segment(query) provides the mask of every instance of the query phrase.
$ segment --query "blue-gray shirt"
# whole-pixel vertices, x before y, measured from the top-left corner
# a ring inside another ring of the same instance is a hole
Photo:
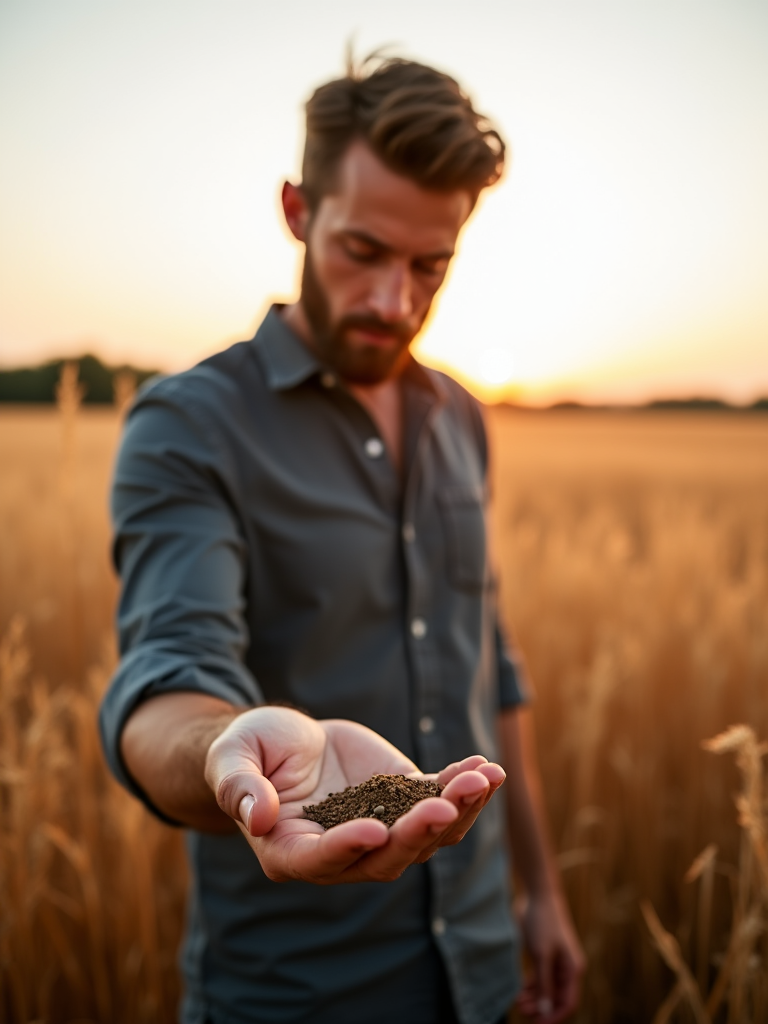
[[[139,701],[169,691],[202,691],[243,707],[287,700],[317,718],[344,717],[378,731],[429,773],[477,751],[496,761],[495,719],[499,710],[525,699],[519,670],[500,636],[486,549],[486,439],[478,404],[453,379],[411,361],[403,375],[405,466],[401,480],[368,413],[285,325],[274,307],[252,340],[234,346],[180,375],[156,380],[141,393],[129,416],[117,464],[113,494],[115,561],[123,583],[119,612],[121,662],[101,709],[101,730],[108,760],[119,781],[147,803],[120,759],[118,738]],[[493,1024],[518,992],[517,932],[510,915],[509,870],[502,835],[502,799],[495,799],[459,845],[441,850],[424,866],[412,866],[397,882],[327,887],[268,881],[242,836],[187,833],[192,879],[183,965],[186,985],[184,1024],[259,1022],[389,1022],[425,1024],[438,1020],[433,993],[435,944],[447,969],[454,1006],[462,1024]]]

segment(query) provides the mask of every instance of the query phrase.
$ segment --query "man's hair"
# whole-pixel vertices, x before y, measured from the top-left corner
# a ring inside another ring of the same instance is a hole
[[[346,76],[320,86],[306,103],[306,139],[302,171],[304,193],[313,212],[323,196],[334,190],[339,162],[353,141],[362,139],[388,168],[429,190],[444,191],[463,189],[471,193],[473,204],[482,190],[498,181],[504,167],[505,145],[499,133],[484,116],[475,111],[470,100],[453,78],[428,66],[400,58],[382,58],[375,52],[357,67],[349,59]]]

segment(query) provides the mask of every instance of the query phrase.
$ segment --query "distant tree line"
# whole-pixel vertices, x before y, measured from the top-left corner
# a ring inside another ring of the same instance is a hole
[[[56,386],[60,379],[63,364],[70,361],[78,364],[78,380],[83,389],[83,402],[87,404],[112,404],[115,400],[115,378],[127,372],[132,374],[137,387],[160,371],[141,369],[126,365],[113,367],[104,364],[91,353],[72,360],[56,359],[32,368],[0,369],[0,402],[35,403],[52,403],[56,401]],[[681,399],[657,399],[639,406],[621,405],[591,405],[573,401],[559,402],[547,408],[554,410],[606,410],[635,409],[651,411],[752,412],[768,412],[768,395],[757,399],[749,405],[734,405],[715,397],[693,397]],[[513,402],[501,403],[522,410],[539,411]]]
[[[672,411],[677,410],[689,411],[694,410],[718,412],[716,411],[768,411],[768,397],[761,397],[749,404],[736,406],[720,399],[708,397],[694,397],[686,399],[660,399],[649,402],[645,407],[650,410]]]
[[[33,368],[0,369],[0,402],[37,403],[53,403],[56,399],[56,386],[60,378],[63,364],[70,361],[78,364],[78,379],[83,388],[83,402],[87,404],[112,404],[114,400],[116,376],[127,371],[134,375],[137,386],[156,374],[157,370],[139,369],[127,366],[112,367],[104,364],[94,355],[88,354],[72,360],[56,359]]]
[[[768,413],[768,396],[763,396],[746,405],[738,405],[713,397],[699,397],[660,399],[652,400],[642,404],[588,404],[575,401],[562,401],[546,407],[532,407],[508,402],[503,404],[515,409],[534,412],[543,411],[604,411],[675,412],[673,411],[689,412]]]

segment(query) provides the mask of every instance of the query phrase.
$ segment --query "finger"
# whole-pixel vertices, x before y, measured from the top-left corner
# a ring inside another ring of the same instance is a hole
[[[364,856],[389,844],[389,830],[386,825],[374,819],[359,819],[330,829],[321,836],[315,864],[312,870],[319,875],[338,877]]]
[[[554,1000],[555,1012],[551,1018],[551,1024],[558,1024],[562,1021],[566,1020],[575,1009],[579,1000],[581,973],[580,967],[569,957],[562,956],[556,960],[554,974]]]
[[[515,1005],[523,1016],[539,1019],[539,996],[538,983],[535,976],[528,976],[518,997]]]
[[[462,761],[452,763],[442,770],[437,776],[437,780],[440,785],[445,786],[453,779],[462,772],[474,770],[483,765],[488,763],[487,758],[481,755],[477,754],[463,759]]]
[[[553,958],[550,950],[536,954],[533,959],[538,992],[537,1007],[537,1012],[541,1020],[550,1024],[554,1007],[553,998],[553,980],[552,976],[553,966]]]
[[[304,827],[306,823],[293,819],[284,819],[268,835],[256,841],[254,848],[267,877],[275,881],[298,879],[320,885],[356,880],[345,875],[360,858],[388,842],[388,829],[383,823],[373,819],[359,819],[342,824],[320,833],[296,832],[297,827]]]
[[[459,812],[457,818],[446,827],[443,832],[436,835],[431,845],[423,850],[418,859],[422,863],[429,859],[441,846],[454,845],[460,841],[472,825],[487,802],[490,785],[485,777],[476,771],[461,772],[443,791],[440,799],[446,799],[456,807]]]
[[[492,762],[479,766],[474,770],[481,774],[488,780],[490,787],[488,798],[502,785],[506,778],[506,773],[501,766]]]
[[[441,794],[441,799],[446,799],[455,804],[460,811],[476,802],[480,798],[485,798],[490,787],[490,781],[478,771],[470,770],[462,772],[456,776],[446,785]]]
[[[479,771],[466,771],[455,777],[445,788],[440,797],[453,803],[459,812],[459,816],[450,828],[450,838],[443,836],[438,841],[441,846],[447,842],[458,842],[471,826],[487,801],[491,783]]]
[[[457,808],[451,803],[440,798],[428,798],[421,801],[395,822],[389,831],[389,841],[385,847],[365,857],[359,868],[369,880],[390,881],[400,876],[408,866],[421,860],[425,850],[434,845],[436,835],[441,835],[458,816]]]
[[[424,851],[423,859],[428,859],[442,847],[458,844],[472,827],[483,807],[482,799],[479,799],[475,805],[462,814],[448,827],[434,839],[432,847]]]
[[[564,1006],[554,1009],[549,1017],[546,1018],[547,1024],[559,1024],[569,1018],[577,1004],[577,1000],[573,1000],[575,1001],[567,1006]]]
[[[465,775],[472,777],[479,775],[487,780],[489,788],[484,790],[484,804],[488,802],[493,795],[506,779],[506,774],[500,765],[484,760],[478,755],[448,767],[440,776],[444,789],[442,795],[445,796],[447,789],[449,799],[455,790],[456,782]],[[474,767],[470,767],[471,762],[480,761]]]

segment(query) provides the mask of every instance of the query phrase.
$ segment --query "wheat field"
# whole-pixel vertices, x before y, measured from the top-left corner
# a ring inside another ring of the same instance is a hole
[[[575,921],[590,960],[579,1022],[593,1024],[678,1021],[757,1022],[768,1021],[768,852],[763,738],[768,737],[768,416],[557,412],[533,414],[498,408],[488,411],[493,453],[493,534],[504,616],[516,633],[534,682],[536,728],[554,841]],[[111,629],[116,587],[109,565],[108,480],[121,420],[115,409],[81,408],[74,378],[59,394],[59,409],[0,407],[0,1019],[11,1024],[161,1022],[173,1021],[178,989],[174,958],[182,924],[185,881],[182,836],[153,820],[107,776],[98,744],[94,714],[115,659]]]

